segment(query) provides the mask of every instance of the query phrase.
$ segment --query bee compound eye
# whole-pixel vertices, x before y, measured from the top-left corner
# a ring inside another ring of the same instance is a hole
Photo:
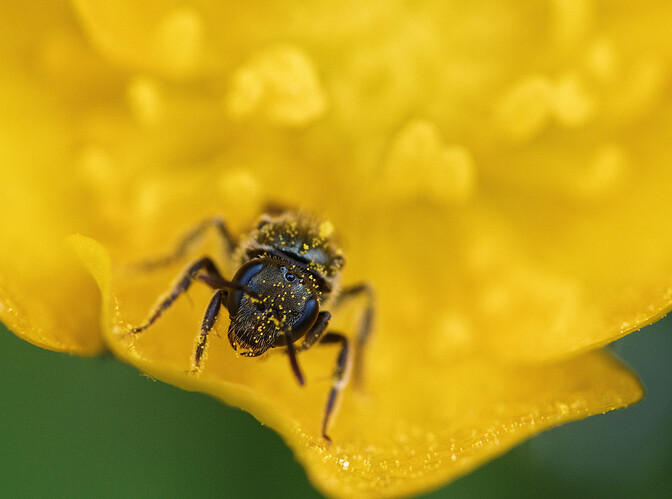
[[[236,273],[232,281],[233,282],[240,285],[247,286],[252,278],[263,268],[264,264],[262,261],[256,260],[251,260],[243,265]],[[236,290],[228,294],[227,304],[227,308],[230,314],[234,314],[239,308],[244,292],[240,290]]]
[[[315,322],[319,312],[319,305],[317,299],[313,298],[307,301],[302,316],[292,325],[292,337],[295,341],[305,335]]]

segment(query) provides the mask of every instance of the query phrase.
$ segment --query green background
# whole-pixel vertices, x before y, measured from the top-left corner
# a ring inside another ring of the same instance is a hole
[[[42,350],[18,339],[0,324],[0,494],[5,497],[278,497],[319,497],[279,437],[244,412],[229,407],[205,395],[186,392],[149,379],[109,356],[82,358]],[[525,443],[487,465],[426,497],[436,498],[605,497],[672,497],[672,318],[667,318],[613,344],[610,348],[639,374],[648,392],[644,401],[633,407],[561,426]]]

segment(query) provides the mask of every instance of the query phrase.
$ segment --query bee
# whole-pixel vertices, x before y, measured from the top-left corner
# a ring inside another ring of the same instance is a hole
[[[238,268],[231,281],[223,277],[213,259],[207,256],[194,261],[178,279],[173,287],[151,312],[143,324],[130,330],[137,335],[150,327],[197,279],[215,290],[206,309],[195,344],[192,363],[195,371],[199,371],[210,333],[224,306],[229,314],[228,339],[233,349],[245,357],[257,357],[274,348],[285,349],[294,376],[301,387],[306,383],[296,355],[316,345],[339,345],[331,388],[325,406],[321,429],[322,438],[331,443],[327,432],[339,395],[348,383],[353,362],[355,381],[361,377],[363,350],[372,329],[374,294],[371,286],[367,282],[341,288],[340,281],[345,259],[342,251],[334,241],[332,224],[293,210],[262,214],[252,230],[236,241],[221,218],[217,217],[204,221],[182,239],[174,254],[146,265],[145,269],[166,265],[183,258],[191,246],[200,239],[208,229],[213,228],[224,243],[226,258]],[[364,308],[354,346],[346,335],[328,329],[331,313],[345,302],[359,297],[363,299]]]

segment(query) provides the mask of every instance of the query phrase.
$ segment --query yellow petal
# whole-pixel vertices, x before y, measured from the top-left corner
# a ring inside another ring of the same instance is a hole
[[[672,187],[669,169],[669,97],[665,92],[672,46],[664,36],[672,22],[672,7],[652,2],[621,10],[584,2],[554,2],[525,9],[494,1],[487,10],[471,4],[446,2],[390,7],[359,2],[294,6],[188,3],[176,10],[164,2],[106,2],[79,0],[74,3],[90,42],[104,58],[138,73],[129,80],[126,98],[136,124],[97,117],[95,127],[123,160],[114,167],[117,185],[134,184],[117,203],[142,213],[114,215],[130,234],[147,233],[144,254],[205,216],[221,213],[243,228],[258,207],[271,200],[328,214],[347,243],[349,273],[375,282],[383,305],[380,326],[398,335],[424,336],[438,345],[450,344],[454,319],[463,325],[461,346],[511,361],[557,359],[605,344],[659,318],[671,309],[672,291],[672,223],[666,215]],[[206,78],[214,91],[203,92],[189,79]],[[102,232],[94,235],[112,247],[119,244]],[[164,84],[165,77],[187,80],[182,86]],[[233,185],[242,181],[247,189],[244,194]]]
[[[306,468],[313,483],[328,495],[340,497],[388,497],[426,490],[460,475],[525,438],[554,425],[629,405],[643,397],[643,389],[634,375],[607,353],[590,353],[565,362],[543,366],[504,367],[477,356],[453,363],[420,356],[421,349],[400,351],[385,341],[384,332],[367,355],[366,385],[360,389],[348,387],[344,393],[340,413],[330,432],[335,443],[329,445],[320,437],[320,425],[336,352],[331,348],[315,347],[299,356],[309,380],[304,388],[298,387],[284,355],[272,355],[262,360],[237,357],[224,338],[213,337],[204,370],[198,375],[188,373],[204,295],[200,289],[191,293],[192,305],[185,298],[140,337],[129,335],[129,324],[139,324],[156,290],[156,280],[143,275],[131,280],[123,273],[112,273],[109,255],[99,243],[78,235],[70,241],[99,284],[104,299],[104,335],[115,354],[153,376],[186,389],[203,391],[244,409],[279,432]],[[226,331],[227,320],[220,320],[219,332]]]
[[[2,117],[0,125],[0,200],[2,243],[0,247],[0,319],[22,338],[44,348],[88,355],[101,352],[103,345],[97,322],[100,301],[88,276],[63,239],[75,230],[86,229],[88,222],[81,207],[87,204],[88,195],[79,189],[78,180],[71,177],[70,164],[74,138],[70,123],[71,111],[51,89],[39,85],[13,62],[23,56],[24,46],[34,33],[28,29],[16,37],[0,59],[0,106]],[[61,14],[60,9],[53,7],[35,16],[35,27],[42,26]],[[4,19],[0,29],[5,35],[18,29],[7,25],[17,21]],[[19,19],[26,15],[18,10],[17,15]]]
[[[350,0],[329,5],[318,2],[306,2],[295,6],[272,2],[245,5],[232,2],[181,2],[179,6],[158,0],[145,0],[140,3],[129,0],[73,0],[73,4],[88,38],[104,57],[123,68],[160,75],[176,79],[188,79],[217,75],[232,68],[245,52],[262,50],[271,40],[287,42],[298,38],[312,41],[323,39],[342,39],[362,28],[369,27],[376,21],[376,14],[385,14],[386,6],[376,4],[366,5]]]
[[[296,206],[329,216],[347,251],[346,283],[369,280],[378,296],[368,389],[384,401],[390,387],[380,381],[400,365],[416,366],[407,376],[425,394],[434,379],[448,383],[446,390],[471,400],[445,376],[482,378],[510,379],[524,361],[559,361],[611,341],[663,315],[672,304],[672,220],[668,215],[672,190],[669,89],[672,3],[642,2],[635,7],[579,1],[534,4],[441,2],[387,4],[374,2],[232,4],[227,2],[184,3],[75,0],[71,12],[65,4],[22,2],[1,18],[0,97],[4,119],[0,136],[0,219],[0,317],[27,340],[54,349],[91,353],[102,347],[97,325],[99,298],[62,238],[80,232],[100,240],[114,257],[114,274],[105,295],[103,330],[119,355],[163,378],[194,389],[196,381],[175,375],[188,367],[189,352],[207,293],[203,289],[182,300],[164,321],[133,344],[115,335],[113,325],[137,324],[179,269],[173,268],[143,276],[124,273],[124,265],[160,255],[178,235],[209,215],[222,214],[239,234],[267,202]],[[276,355],[263,362],[232,358],[226,341],[213,341],[209,360],[230,358],[229,362],[210,363],[199,383],[227,386],[227,401],[240,403],[287,435],[287,421],[299,421],[305,435],[313,435],[335,353],[316,350],[304,355],[310,384],[271,410],[264,397],[278,386],[288,391],[286,359]],[[332,436],[344,442],[362,443],[344,410]],[[534,368],[560,383],[558,365]],[[352,415],[368,399],[351,390]],[[256,392],[241,388],[241,375],[249,373]],[[483,434],[492,419],[472,419]],[[418,401],[429,415],[434,398]],[[373,449],[391,449],[381,435]],[[353,326],[346,315],[334,325]],[[220,255],[213,243],[202,250]],[[523,389],[513,383],[500,393]],[[482,392],[496,400],[500,392]]]

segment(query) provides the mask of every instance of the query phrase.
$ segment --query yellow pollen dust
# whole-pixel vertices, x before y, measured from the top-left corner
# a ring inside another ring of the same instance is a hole
[[[531,75],[520,80],[513,85],[504,93],[496,107],[494,118],[496,125],[506,137],[515,142],[526,142],[534,138],[547,126],[552,112],[553,84],[545,75]]]
[[[594,23],[594,2],[591,0],[553,0],[551,3],[553,17],[552,15],[555,40],[561,45],[568,47],[576,44],[581,41]]]
[[[157,84],[154,80],[142,76],[138,76],[131,80],[126,89],[127,100],[130,108],[134,116],[139,123],[144,126],[149,126],[156,125],[162,116],[164,109],[163,99]]]
[[[586,78],[577,72],[568,72],[554,81],[544,75],[538,74],[530,75],[518,81],[503,93],[495,109],[493,121],[504,137],[513,142],[522,143],[531,141],[539,136],[554,120],[557,124],[567,127],[576,127],[586,125],[595,115],[597,104],[595,98],[589,90]]]
[[[584,125],[592,118],[595,112],[596,105],[593,98],[588,91],[584,80],[578,73],[572,73],[561,77],[556,86],[553,98],[553,108],[554,114],[559,124],[570,127],[574,127]]]
[[[313,63],[303,51],[293,46],[283,45],[265,49],[235,71],[232,78],[231,88],[226,99],[226,107],[232,116],[239,119],[256,115],[274,124],[282,126],[303,126],[312,122],[321,117],[326,109],[326,98]]]
[[[259,211],[259,207],[261,203],[262,190],[258,180],[250,170],[243,167],[224,171],[220,177],[218,183],[219,191],[222,196],[222,200],[226,205],[231,207],[231,212],[235,208],[235,213],[240,213],[243,218],[247,217],[252,218]]]
[[[619,67],[619,63],[617,54],[612,42],[604,39],[598,39],[591,44],[586,51],[585,60],[585,65],[587,70],[591,76],[604,83],[615,80]]]
[[[473,157],[467,149],[458,145],[446,145],[441,138],[438,128],[432,123],[422,120],[416,120],[407,124],[392,141],[385,167],[385,174],[381,180],[381,185],[388,193],[402,201],[427,200],[439,204],[460,204],[466,202],[472,195],[476,187],[476,169]]]
[[[160,21],[153,34],[153,54],[162,63],[162,67],[169,69],[177,76],[182,76],[193,71],[200,61],[204,43],[204,30],[202,17],[196,10],[186,7],[173,10]]]
[[[323,239],[327,239],[328,238],[332,235],[334,231],[334,227],[332,223],[329,221],[324,221],[322,222],[321,222],[318,229],[319,231],[319,237]]]
[[[113,157],[110,152],[98,145],[90,144],[83,147],[79,152],[77,164],[80,166],[80,171],[86,179],[96,186],[105,187],[109,187],[115,183],[119,183],[114,175],[116,165]]]
[[[596,149],[592,157],[581,175],[577,178],[574,186],[578,193],[589,199],[600,198],[611,193],[623,184],[628,170],[628,161],[626,152],[619,146],[615,144],[604,144]]]

